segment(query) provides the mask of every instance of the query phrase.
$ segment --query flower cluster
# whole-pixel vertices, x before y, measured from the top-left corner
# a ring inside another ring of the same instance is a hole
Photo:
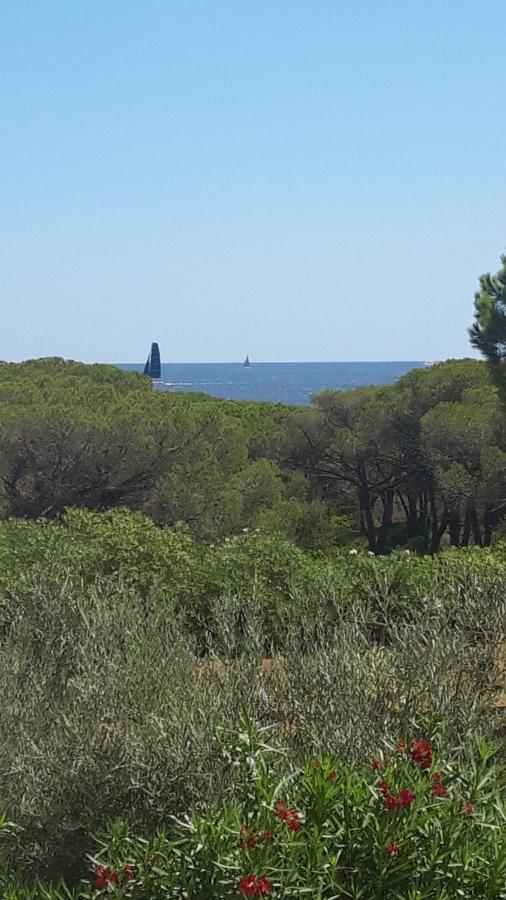
[[[133,865],[125,864],[122,869],[120,875],[112,869],[99,865],[96,868],[95,887],[99,890],[103,890],[109,885],[113,885],[117,884],[119,879],[125,881],[129,881],[133,876]]]
[[[412,761],[419,765],[424,770],[430,768],[432,761],[432,750],[431,746],[427,741],[420,739],[421,740],[412,741],[410,747],[410,754]]]
[[[390,855],[394,855],[398,853],[400,851],[400,847],[399,845],[395,843],[390,843],[386,848],[386,853]]]
[[[433,796],[440,797],[448,797],[448,792],[447,788],[442,785],[441,780],[441,773],[437,771],[432,774],[431,778],[432,784],[432,792]]]
[[[118,876],[116,872],[101,865],[98,865],[96,869],[97,876],[95,882],[95,887],[98,889],[104,889],[109,884],[116,884],[118,880]]]
[[[253,874],[249,874],[240,878],[237,884],[238,890],[245,896],[264,896],[270,893],[273,887],[271,883],[265,876],[258,878]]]
[[[447,797],[448,795],[448,791],[443,785],[439,784],[436,785],[432,787],[432,794],[437,797]]]
[[[388,810],[405,809],[409,808],[415,799],[415,794],[408,789],[401,789],[396,797],[389,793],[387,782],[382,782],[380,788],[385,794],[385,808]]]
[[[280,820],[285,821],[289,830],[295,832],[300,828],[300,823],[298,813],[296,809],[287,807],[284,801],[277,801],[276,806],[277,816]]]
[[[272,839],[273,835],[272,831],[263,831],[257,836],[251,833],[248,826],[244,825],[241,830],[240,846],[247,849],[252,849],[257,846],[258,843],[262,841],[267,841]]]

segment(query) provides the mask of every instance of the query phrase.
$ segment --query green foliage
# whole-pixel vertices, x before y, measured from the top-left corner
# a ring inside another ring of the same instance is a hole
[[[500,546],[495,553],[470,548],[457,554],[445,553],[433,558],[398,552],[381,559],[362,552],[341,551],[333,557],[306,553],[282,535],[252,528],[216,544],[204,545],[194,539],[186,526],[160,528],[142,513],[121,509],[101,513],[78,509],[68,511],[61,521],[11,519],[0,523],[0,594],[6,598],[31,596],[34,580],[45,578],[48,589],[59,586],[62,570],[67,571],[87,590],[102,579],[119,576],[122,585],[146,598],[159,596],[170,602],[187,623],[193,637],[204,646],[216,632],[216,616],[224,597],[235,604],[239,623],[254,603],[255,616],[261,615],[266,639],[264,650],[283,652],[286,623],[300,618],[299,597],[307,614],[308,597],[315,606],[315,620],[332,629],[339,615],[356,611],[356,604],[367,604],[371,622],[386,610],[399,621],[414,619],[423,613],[426,596],[442,590],[447,598],[457,596],[460,584],[471,586],[477,575],[495,588],[504,577],[505,559]]]
[[[253,723],[269,729],[273,746],[286,751],[275,755],[273,765],[280,779],[307,754],[339,754],[350,763],[374,752],[377,745],[414,730],[416,722],[427,733],[437,730],[450,746],[459,746],[472,728],[494,736],[498,726],[495,704],[501,689],[497,657],[506,613],[506,556],[500,544],[495,551],[447,551],[434,558],[397,553],[381,558],[344,551],[332,559],[306,553],[281,536],[250,531],[211,547],[198,544],[185,529],[160,529],[140,514],[121,509],[101,514],[75,509],[60,523],[10,520],[0,525],[0,565],[3,599],[0,639],[0,691],[2,698],[2,741],[0,745],[0,792],[4,809],[19,825],[15,856],[25,873],[75,881],[82,875],[84,855],[92,850],[89,838],[110,817],[121,817],[148,830],[192,808],[207,813],[248,794],[247,763],[236,765],[233,734],[240,726],[241,708]]]
[[[57,518],[69,506],[102,509],[125,506],[146,511],[159,525],[186,522],[195,536],[204,540],[216,540],[253,524],[257,515],[280,504],[285,487],[274,458],[284,420],[291,414],[287,407],[264,404],[230,404],[203,396],[166,394],[152,390],[145,378],[109,367],[89,366],[57,360],[42,360],[16,365],[0,364],[0,393],[4,414],[0,434],[0,515]]]
[[[215,814],[194,813],[157,830],[153,835],[140,836],[123,821],[112,822],[98,837],[88,884],[71,896],[50,888],[44,893],[22,892],[3,896],[60,898],[66,896],[85,898],[108,896],[153,900],[167,897],[206,900],[249,896],[344,898],[368,897],[372,900],[452,900],[478,898],[501,900],[506,879],[505,809],[502,797],[506,786],[503,768],[493,759],[493,748],[486,741],[469,742],[467,763],[450,751],[438,739],[434,748],[424,739],[383,747],[372,761],[364,759],[352,766],[335,757],[312,758],[295,767],[280,781],[271,762],[273,751],[267,734],[254,728],[246,716],[232,754],[239,768],[246,764],[245,782],[249,787],[242,799],[233,799]],[[418,762],[417,747],[423,748],[422,762]]]
[[[252,796],[240,805],[236,803],[213,818],[195,815],[187,822],[176,823],[171,831],[160,831],[148,844],[115,825],[102,838],[100,860],[109,873],[119,872],[119,897],[154,898],[163,897],[216,898],[246,896],[239,888],[247,873],[253,873],[275,897],[365,897],[392,900],[403,898],[497,898],[503,897],[506,869],[504,822],[506,811],[500,798],[504,785],[504,773],[491,759],[491,749],[484,743],[476,747],[467,766],[440,750],[426,770],[421,769],[406,751],[400,753],[389,747],[390,759],[377,759],[380,768],[376,774],[368,763],[352,767],[334,758],[312,759],[282,782],[270,775],[266,751],[253,758]],[[391,810],[386,808],[386,797],[402,796],[399,791],[411,791],[407,807]],[[379,785],[388,783],[387,791]]]
[[[58,519],[69,506],[100,510],[126,507],[147,513],[159,526],[185,523],[198,540],[210,543],[259,527],[265,532],[282,534],[306,549],[326,550],[360,536],[374,553],[387,553],[397,546],[411,546],[423,552],[436,552],[448,531],[453,545],[489,544],[506,511],[505,470],[506,435],[495,391],[489,382],[485,365],[472,360],[452,361],[409,373],[395,385],[342,392],[328,391],[314,399],[314,407],[300,410],[273,404],[232,403],[198,395],[153,392],[145,378],[104,366],[88,366],[59,360],[41,360],[17,365],[0,364],[0,394],[4,412],[0,433],[0,516]],[[347,516],[359,534],[337,531],[332,523],[335,516]],[[461,466],[465,490],[450,489],[453,462]],[[491,457],[482,461],[484,447],[493,451],[493,471],[500,490],[490,495]]]
[[[493,379],[504,402],[506,395],[506,256],[501,256],[501,269],[494,275],[487,273],[479,278],[479,290],[475,295],[475,321],[469,332],[472,345],[480,351],[485,357]]]
[[[499,830],[505,814],[498,798],[504,779],[487,742],[499,736],[503,700],[506,543],[484,550],[467,544],[490,545],[506,511],[506,430],[483,363],[457,360],[410,373],[395,386],[323,394],[305,411],[267,404],[227,403],[196,395],[169,395],[151,390],[146,378],[107,367],[43,360],[15,366],[0,363],[0,517],[0,582],[1,806],[17,827],[0,818],[0,889],[3,897],[57,900],[95,897],[86,857],[120,876],[99,886],[103,896],[237,898],[239,878],[250,873],[268,878],[273,895],[408,900],[499,899],[505,872]],[[434,743],[448,796],[434,797],[427,773],[389,749],[398,736],[428,736]],[[363,762],[375,754],[395,792],[408,784],[417,797],[410,809],[385,810],[377,779]],[[299,828],[289,829],[275,805],[281,799],[298,811]],[[454,547],[430,557],[393,549],[406,545],[423,552],[437,550],[448,532]],[[241,847],[244,824],[250,837],[272,830],[274,838]],[[462,815],[466,800],[474,804],[473,816]],[[399,844],[399,852],[386,854],[388,843]]]
[[[372,553],[387,553],[397,546],[410,546],[424,552],[436,552],[447,529],[454,545],[490,545],[493,532],[506,513],[506,494],[501,489],[490,502],[485,497],[481,452],[488,445],[502,451],[506,445],[503,421],[493,387],[488,383],[484,365],[469,359],[445,363],[422,370],[414,370],[391,387],[362,389],[350,392],[326,392],[315,399],[316,408],[303,410],[289,420],[286,429],[285,465],[306,473],[315,493],[333,503],[339,512],[349,512],[352,502],[358,509],[358,521]],[[448,481],[455,481],[456,472],[445,471],[456,463],[462,468],[462,478],[469,483],[456,503],[454,490],[448,491]]]

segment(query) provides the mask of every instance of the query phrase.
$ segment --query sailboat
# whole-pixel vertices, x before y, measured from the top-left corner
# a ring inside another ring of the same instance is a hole
[[[243,366],[245,368],[250,368],[251,366],[250,359],[249,361],[249,356],[247,355],[244,361]]]
[[[161,372],[160,353],[158,344],[153,342],[145,365],[143,374],[148,377],[153,381],[161,379]]]

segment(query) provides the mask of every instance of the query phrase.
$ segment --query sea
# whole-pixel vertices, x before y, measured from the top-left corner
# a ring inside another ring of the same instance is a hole
[[[202,392],[215,397],[231,400],[266,401],[293,405],[309,405],[313,396],[325,390],[347,390],[362,386],[392,384],[410,369],[424,367],[427,363],[420,361],[346,362],[252,362],[248,369],[241,363],[161,363],[161,381],[155,384],[156,389],[168,392]],[[144,363],[117,364],[120,369],[143,372]]]

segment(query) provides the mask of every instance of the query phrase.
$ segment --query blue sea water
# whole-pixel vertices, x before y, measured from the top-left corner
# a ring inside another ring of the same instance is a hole
[[[312,396],[324,390],[340,390],[376,384],[380,385],[392,383],[412,368],[424,367],[425,363],[420,361],[389,361],[385,362],[346,362],[252,363],[250,368],[243,367],[242,363],[163,363],[161,369],[161,380],[156,389],[170,392],[187,391],[201,392],[224,399],[278,402],[295,405],[308,405]],[[118,364],[120,368],[126,370],[143,371],[144,364]]]

